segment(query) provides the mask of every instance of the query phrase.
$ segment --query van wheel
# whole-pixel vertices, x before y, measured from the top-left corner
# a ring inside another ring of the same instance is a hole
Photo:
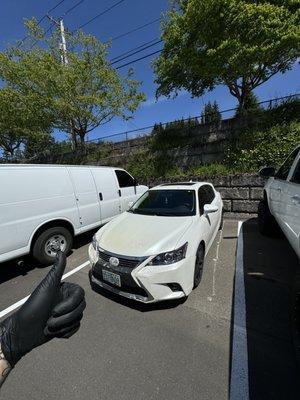
[[[194,274],[194,282],[193,289],[197,288],[200,283],[202,276],[204,263],[204,259],[205,255],[204,248],[203,244],[201,243],[198,248],[196,255],[195,267]]]
[[[260,233],[266,236],[277,234],[279,230],[279,228],[275,219],[271,213],[269,209],[268,203],[266,199],[260,201],[258,208],[258,225]]]
[[[42,264],[48,265],[53,263],[56,255],[56,253],[59,249],[67,254],[68,254],[72,247],[73,241],[72,235],[69,230],[63,227],[54,227],[48,229],[41,233],[35,242],[33,246],[32,253],[33,257]]]

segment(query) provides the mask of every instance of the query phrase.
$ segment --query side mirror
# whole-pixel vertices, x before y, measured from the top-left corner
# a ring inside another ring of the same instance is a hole
[[[219,206],[209,204],[205,204],[204,207],[204,215],[206,215],[212,213],[217,212],[219,208],[217,207]]]
[[[262,167],[264,168],[260,169],[259,174],[262,177],[267,178],[271,177],[275,175],[276,171],[274,167]]]
[[[128,207],[129,209],[133,206],[134,202],[132,201],[131,201],[128,203]]]
[[[138,186],[139,184],[136,178],[133,178],[134,184],[134,186]]]

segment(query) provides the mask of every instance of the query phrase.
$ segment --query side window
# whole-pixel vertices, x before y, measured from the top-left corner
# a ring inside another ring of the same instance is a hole
[[[129,187],[133,187],[135,184],[135,182],[133,178],[125,171],[120,170],[116,170],[115,172],[119,183],[119,186],[122,188]]]
[[[199,206],[200,214],[202,215],[204,211],[204,205],[206,204],[210,204],[213,200],[215,197],[215,193],[213,189],[210,185],[203,185],[205,186],[201,186],[198,191]]]
[[[298,148],[291,153],[275,175],[275,178],[278,179],[282,180],[286,180],[289,174],[289,173],[294,161],[298,154],[299,150],[299,148]]]
[[[293,175],[291,179],[291,182],[295,183],[300,184],[300,159],[297,164]]]

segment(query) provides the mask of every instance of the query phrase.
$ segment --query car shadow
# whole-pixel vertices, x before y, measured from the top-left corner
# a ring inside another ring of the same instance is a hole
[[[243,256],[246,311],[246,319],[248,350],[248,363],[250,399],[286,399],[295,399],[300,398],[300,391],[299,366],[296,361],[293,337],[293,325],[294,311],[293,296],[296,279],[300,271],[298,258],[284,236],[274,237],[263,236],[259,233],[256,219],[251,219],[243,223]]]
[[[40,268],[45,268],[45,266],[40,264],[29,255],[20,258],[11,260],[0,264],[0,284],[14,279],[19,276],[25,276],[35,269]],[[68,257],[72,255],[74,251],[90,243],[91,243],[93,236],[98,229],[95,229],[74,237],[73,248],[68,255]]]
[[[186,297],[179,299],[161,302],[155,303],[143,303],[120,296],[104,289],[94,284],[90,280],[90,284],[93,291],[110,300],[123,306],[131,308],[144,313],[145,312],[162,310],[173,309],[179,306],[185,302],[187,298]]]

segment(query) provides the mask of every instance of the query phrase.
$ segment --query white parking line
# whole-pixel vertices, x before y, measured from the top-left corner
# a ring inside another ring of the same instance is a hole
[[[4,317],[4,316],[13,311],[21,306],[26,302],[29,297],[28,295],[27,297],[26,297],[22,299],[0,312],[0,318]],[[63,275],[62,280],[63,280],[72,275],[76,273],[82,269],[90,264],[89,260],[85,262],[72,270],[68,272]]]
[[[243,223],[239,220],[238,229],[238,235],[236,260],[235,283],[234,295],[233,324],[232,351],[231,376],[230,389],[230,400],[249,400],[248,362],[247,336],[246,323],[246,311],[245,292],[244,273],[243,250]]]

